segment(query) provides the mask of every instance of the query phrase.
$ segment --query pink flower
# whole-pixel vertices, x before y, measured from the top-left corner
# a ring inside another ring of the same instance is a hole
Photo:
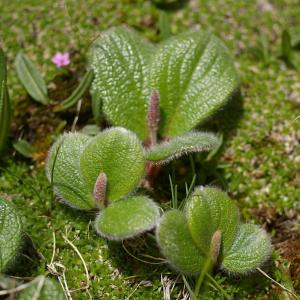
[[[51,59],[54,64],[58,67],[59,67],[59,68],[70,64],[69,53],[66,52],[66,53],[57,52],[52,58],[53,59]]]

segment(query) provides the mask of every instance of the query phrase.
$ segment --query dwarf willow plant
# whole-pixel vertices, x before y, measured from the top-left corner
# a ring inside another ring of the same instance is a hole
[[[239,220],[239,214],[236,206],[225,193],[215,188],[207,187],[198,187],[189,198],[183,210],[171,210],[164,214],[160,221],[156,231],[157,242],[163,254],[171,266],[179,272],[189,275],[199,276],[195,294],[199,292],[202,281],[207,273],[211,273],[215,267],[217,267],[229,274],[247,274],[254,271],[264,263],[270,256],[272,248],[270,240],[265,231],[257,226],[252,224],[241,224]]]
[[[90,66],[94,73],[94,78],[91,89],[94,114],[99,117],[101,109],[110,123],[130,129],[144,142],[145,147],[149,149],[146,155],[148,160],[157,163],[167,161],[172,157],[188,152],[193,152],[204,149],[210,143],[215,144],[217,139],[214,135],[201,132],[188,132],[208,118],[228,100],[238,86],[238,77],[228,51],[223,42],[207,31],[186,32],[170,38],[156,46],[146,41],[135,32],[124,27],[116,27],[105,32],[92,45],[90,53]],[[160,139],[163,143],[157,143]]]
[[[0,198],[0,273],[5,272],[11,264],[16,256],[21,244],[22,236],[22,228],[21,219],[18,213],[12,204],[4,199]]]
[[[46,168],[48,178],[53,186],[55,192],[66,204],[77,209],[88,210],[101,210],[95,222],[96,230],[100,235],[109,239],[115,239],[119,240],[128,238],[153,228],[156,224],[160,215],[157,205],[149,198],[143,195],[130,195],[136,187],[144,174],[145,164],[144,152],[141,143],[135,134],[124,128],[109,128],[93,138],[81,133],[70,133],[62,135],[51,148]]]
[[[68,205],[78,209],[89,210],[96,209],[100,211],[95,223],[96,229],[100,235],[109,239],[125,239],[153,228],[156,224],[159,217],[159,209],[150,198],[140,195],[128,196],[138,185],[143,178],[146,170],[147,162],[155,157],[157,161],[169,160],[185,151],[198,147],[197,151],[210,149],[218,143],[216,137],[208,133],[203,133],[196,135],[188,133],[189,140],[180,141],[180,137],[165,143],[161,150],[158,146],[155,151],[149,152],[144,149],[141,142],[135,134],[125,128],[113,127],[105,130],[95,137],[91,137],[82,133],[70,133],[62,135],[51,148],[46,166],[48,178],[59,198]],[[180,148],[175,145],[177,141],[181,142]]]

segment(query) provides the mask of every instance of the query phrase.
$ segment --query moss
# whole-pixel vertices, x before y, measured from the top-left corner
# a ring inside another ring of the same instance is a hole
[[[281,31],[286,27],[296,34],[300,8],[297,0],[257,1],[200,1],[192,0],[180,9],[170,11],[172,32],[176,33],[189,29],[205,28],[212,31],[225,40],[234,55],[236,66],[241,77],[241,105],[238,112],[236,106],[220,112],[213,126],[226,132],[224,149],[215,170],[227,184],[227,189],[238,202],[244,219],[252,218],[251,208],[261,205],[274,207],[283,214],[295,209],[300,196],[299,162],[300,158],[300,121],[294,121],[300,113],[295,101],[300,96],[299,69],[290,69],[279,59]],[[69,287],[73,289],[84,286],[86,281],[83,265],[74,251],[62,238],[62,234],[66,234],[78,248],[85,259],[91,276],[91,286],[89,290],[94,299],[124,299],[129,295],[133,299],[162,299],[160,273],[166,273],[166,269],[136,263],[125,254],[122,248],[115,247],[115,251],[95,235],[89,216],[68,209],[53,199],[42,169],[37,169],[28,162],[14,160],[6,163],[0,175],[1,194],[12,199],[18,206],[23,216],[26,230],[45,259],[39,262],[34,258],[22,257],[23,263],[16,272],[20,275],[31,276],[45,273],[45,264],[51,260],[53,244],[52,231],[56,234],[58,252],[54,260],[66,266],[66,274]],[[21,48],[38,64],[48,82],[55,78],[64,78],[62,71],[57,69],[50,59],[58,50],[71,52],[70,72],[83,74],[85,64],[85,55],[90,43],[106,28],[123,23],[134,27],[153,41],[158,41],[157,20],[160,12],[152,2],[139,0],[110,1],[80,0],[54,1],[46,0],[42,3],[33,0],[15,1],[0,0],[1,12],[0,26],[1,30],[0,44],[7,53],[9,61],[9,84],[16,115],[26,93],[18,81],[13,63],[14,58]],[[222,284],[240,299],[247,299],[254,295],[257,300],[273,289],[267,281],[258,280],[261,288],[253,289],[257,281],[237,283],[234,279]],[[188,159],[175,165],[185,174],[189,174]],[[203,177],[202,165],[196,162],[197,185]],[[89,299],[84,289],[73,293],[75,299]],[[294,65],[299,65],[300,53],[294,55]],[[60,99],[59,91],[50,85],[56,98]],[[210,182],[216,176],[205,176],[204,182]],[[70,126],[75,115],[71,113],[67,120]],[[158,186],[158,191],[169,188],[165,186]],[[183,287],[179,283],[174,295]],[[179,181],[180,188],[184,187],[183,181]],[[217,299],[215,294],[207,298]],[[256,54],[265,51],[265,56]]]

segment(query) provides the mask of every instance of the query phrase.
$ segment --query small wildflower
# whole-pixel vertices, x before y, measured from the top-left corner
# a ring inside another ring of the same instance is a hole
[[[59,68],[70,64],[69,53],[66,52],[66,53],[57,52],[52,58],[53,59],[51,59],[54,64],[58,67],[59,67]]]

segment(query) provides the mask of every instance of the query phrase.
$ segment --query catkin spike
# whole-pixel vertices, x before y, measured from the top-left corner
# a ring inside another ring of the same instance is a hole
[[[217,230],[213,235],[211,240],[210,249],[210,255],[212,260],[214,264],[217,262],[220,252],[221,247],[222,235],[220,230]]]
[[[106,197],[107,181],[107,177],[105,173],[103,172],[101,172],[97,178],[94,188],[93,195],[95,202],[96,206],[100,208],[104,207],[106,202]]]
[[[151,93],[149,101],[149,105],[147,117],[149,131],[150,137],[150,144],[151,146],[156,144],[157,142],[157,138],[158,128],[160,117],[160,96],[158,91],[154,89]]]

